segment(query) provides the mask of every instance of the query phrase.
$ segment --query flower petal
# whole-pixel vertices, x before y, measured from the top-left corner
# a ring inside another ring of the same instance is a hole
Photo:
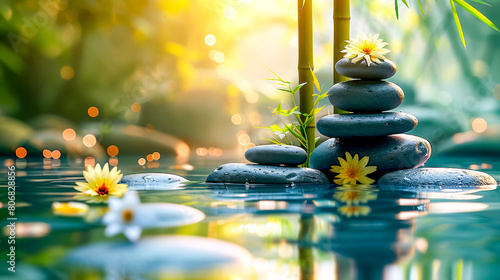
[[[124,231],[124,235],[126,236],[129,241],[134,242],[138,241],[139,237],[140,238],[142,231],[142,229],[138,226],[127,226]]]
[[[105,235],[109,237],[113,236],[123,231],[123,227],[122,225],[117,223],[113,223],[108,225],[105,230]]]

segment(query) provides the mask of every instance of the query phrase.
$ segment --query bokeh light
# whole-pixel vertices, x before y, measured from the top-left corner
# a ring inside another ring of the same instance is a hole
[[[59,159],[61,156],[61,152],[59,150],[55,150],[51,152],[51,157],[54,159]]]
[[[27,150],[23,147],[18,147],[15,151],[16,156],[19,158],[25,158],[27,155]]]
[[[97,141],[95,136],[91,134],[88,134],[83,137],[83,143],[85,146],[90,148],[96,145]]]
[[[74,77],[75,73],[73,68],[70,66],[63,66],[60,71],[60,73],[61,77],[65,80],[70,80]]]
[[[206,35],[205,39],[205,43],[209,46],[213,46],[216,42],[216,37],[213,35],[211,34],[207,34],[209,35]]]
[[[109,156],[113,157],[117,156],[119,152],[119,148],[115,145],[111,145],[107,148],[107,152]]]
[[[233,116],[232,114],[231,120],[233,124],[237,125],[241,124],[243,120],[242,116],[238,114],[234,114]]]
[[[209,153],[208,152],[207,148],[201,147],[200,147],[196,149],[196,154],[199,156],[205,156]]]
[[[85,167],[91,166],[91,167],[95,166],[95,159],[92,157],[86,157],[84,163]]]
[[[141,157],[138,161],[138,164],[142,166],[144,166],[146,163],[146,159],[142,158]]]
[[[42,152],[43,157],[46,158],[51,158],[52,156],[52,152],[50,150],[46,149],[45,148]]]
[[[153,160],[159,160],[161,156],[159,152],[155,152],[152,154]]]
[[[141,105],[138,103],[136,102],[131,105],[131,110],[134,112],[140,112],[141,109]]]
[[[93,107],[88,108],[88,115],[93,118],[97,117],[99,115],[99,111],[97,107],[91,106]]]
[[[484,133],[482,132],[486,131],[488,125],[487,124],[486,120],[485,120],[482,118],[475,118],[472,122],[472,128],[475,132],[480,133]]]
[[[71,141],[75,139],[76,138],[76,134],[75,130],[71,129],[72,128],[68,128],[64,130],[62,134],[64,139],[67,141]]]

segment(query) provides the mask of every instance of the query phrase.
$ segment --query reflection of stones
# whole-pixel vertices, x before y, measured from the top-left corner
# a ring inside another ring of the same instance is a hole
[[[328,179],[320,171],[309,168],[290,167],[272,166],[251,164],[229,163],[220,166],[213,171],[206,179],[206,183],[238,183],[261,184],[323,184],[328,185],[329,183]]]
[[[404,98],[404,92],[400,87],[393,83],[384,81],[366,80],[352,80],[335,84],[329,91],[329,99],[333,106],[343,110],[354,112],[371,112],[391,110],[399,106],[402,102]]]
[[[333,165],[339,165],[337,157],[344,157],[345,152],[348,151],[352,154],[359,154],[359,157],[368,156],[370,157],[369,165],[373,165],[377,166],[377,173],[373,177],[379,176],[385,172],[401,169],[417,167],[424,164],[430,156],[431,152],[430,144],[424,139],[415,136],[403,134],[391,135],[385,137],[380,137],[372,138],[368,141],[364,137],[344,139],[329,139],[316,148],[312,154],[311,159],[311,167],[322,171],[332,177],[335,175],[328,170]]]
[[[457,188],[466,187],[493,186],[497,186],[496,180],[488,174],[483,172],[462,169],[448,168],[421,168],[417,169],[413,169],[401,170],[389,173],[380,178],[378,182],[379,185],[390,185],[402,187],[431,187],[452,186]]]
[[[407,113],[389,112],[374,114],[339,114],[329,115],[322,118],[317,122],[317,128],[320,133],[329,137],[342,137],[365,136],[384,136],[392,134],[396,134],[406,132],[412,129],[417,125],[418,121],[415,117]]]
[[[301,148],[295,146],[287,145],[261,145],[248,149],[245,153],[245,157],[248,161],[259,164],[266,165],[294,165],[296,166],[302,164],[306,161],[307,157],[307,153]]]
[[[153,190],[174,189],[179,188],[183,182],[189,181],[181,176],[171,174],[159,173],[141,173],[139,174],[132,174],[123,176],[120,183],[128,185],[129,189],[134,190]]]
[[[397,68],[395,63],[389,60],[383,60],[382,63],[372,63],[369,67],[364,59],[358,63],[351,63],[350,59],[346,58],[342,58],[337,62],[335,66],[335,70],[341,75],[351,78],[358,79],[387,79],[393,76],[396,72]]]
[[[228,242],[209,238],[189,236],[168,236],[166,237],[156,237],[144,238],[135,244],[129,243],[106,242],[96,243],[78,248],[73,251],[65,258],[67,262],[83,269],[90,268],[103,270],[111,268],[128,273],[144,273],[173,272],[194,273],[202,271],[209,271],[216,268],[235,269],[250,269],[252,255],[244,248]]]

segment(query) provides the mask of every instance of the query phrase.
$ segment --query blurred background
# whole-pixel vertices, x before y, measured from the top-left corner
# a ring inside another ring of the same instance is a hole
[[[280,121],[272,116],[268,107],[275,107],[281,98],[286,105],[292,102],[277,90],[268,67],[285,80],[297,81],[297,2],[291,0],[6,0],[0,3],[0,155],[9,157],[80,158],[95,159],[130,154],[138,157],[141,165],[165,155],[207,157],[234,156],[255,145],[264,143],[268,131],[259,127],[268,126]],[[390,80],[403,87],[406,96],[403,106],[397,109],[416,115],[421,123],[412,133],[425,137],[433,144],[434,153],[453,154],[500,154],[500,59],[498,52],[500,33],[493,30],[459,7],[458,11],[464,31],[467,48],[462,46],[448,3],[430,0],[422,0],[426,18],[421,15],[416,1],[409,1],[411,10],[400,3],[399,20],[396,19],[393,0],[352,1],[351,37],[361,32],[378,33],[389,45],[390,57],[398,66],[398,73]],[[332,54],[332,1],[314,0],[315,71],[325,91],[331,86],[333,73]],[[493,7],[472,3],[496,25],[500,27],[500,3],[492,3]],[[331,106],[327,106],[320,115],[331,113]]]

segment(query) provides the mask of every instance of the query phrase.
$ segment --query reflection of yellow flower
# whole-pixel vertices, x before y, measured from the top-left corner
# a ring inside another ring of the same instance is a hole
[[[118,184],[122,177],[123,176],[115,166],[110,172],[108,163],[106,163],[102,169],[98,163],[95,168],[89,166],[87,170],[82,173],[87,181],[86,183],[82,182],[76,182],[77,186],[74,188],[86,195],[93,196],[106,197],[110,195],[115,196],[121,196],[128,191],[127,184]]]
[[[346,158],[345,160],[339,156],[338,159],[340,166],[336,165],[332,165],[330,171],[335,173],[339,173],[335,178],[334,182],[338,185],[344,185],[348,184],[355,185],[357,181],[363,184],[368,185],[373,183],[376,181],[371,179],[365,176],[376,171],[378,167],[374,166],[367,166],[369,160],[368,156],[363,157],[360,161],[357,153],[353,158],[350,153],[346,152],[345,154]]]
[[[381,63],[380,59],[384,60],[385,59],[384,55],[391,52],[383,47],[387,45],[382,39],[378,39],[379,34],[376,34],[375,36],[363,34],[362,35],[358,34],[356,39],[352,39],[346,42],[350,43],[340,52],[346,53],[345,58],[352,58],[351,63],[356,63],[364,59],[366,60],[369,67],[372,61],[376,63]]]
[[[336,188],[335,193],[333,197],[337,200],[341,202],[346,202],[348,206],[353,204],[357,205],[360,203],[366,203],[369,201],[376,200],[378,195],[374,192],[378,190],[372,186],[368,185],[345,185]]]
[[[83,216],[88,212],[89,208],[89,206],[83,203],[75,202],[68,202],[64,203],[58,202],[52,202],[52,207],[54,214],[62,216]]]
[[[365,205],[359,206],[355,206],[345,205],[347,206],[343,206],[338,209],[339,213],[346,216],[348,218],[353,216],[357,217],[361,215],[361,216],[365,216],[369,214],[371,212],[371,208],[370,207]]]

